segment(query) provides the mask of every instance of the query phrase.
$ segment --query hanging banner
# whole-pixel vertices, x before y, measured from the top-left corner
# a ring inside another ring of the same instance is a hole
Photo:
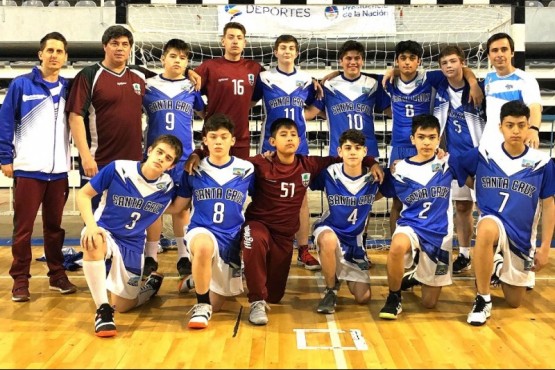
[[[244,25],[247,31],[247,36],[272,36],[276,37],[282,34],[293,34],[291,35],[325,33],[340,37],[362,36],[366,37],[395,35],[396,31],[395,16],[395,6],[372,6],[356,5],[342,6],[338,5],[328,6],[291,6],[247,5],[226,5],[218,7],[218,29],[221,34],[225,24],[231,21],[238,22]]]

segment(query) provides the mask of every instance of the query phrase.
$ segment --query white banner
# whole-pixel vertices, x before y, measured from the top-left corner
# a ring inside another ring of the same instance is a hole
[[[218,28],[221,33],[224,26],[229,21],[239,22],[244,25],[247,31],[247,36],[278,36],[284,34],[293,34],[291,35],[325,33],[340,37],[365,36],[381,36],[392,35],[396,34],[395,11],[395,6],[368,6],[362,5],[342,6],[338,5],[328,6],[273,6],[251,5],[227,5],[218,7]]]

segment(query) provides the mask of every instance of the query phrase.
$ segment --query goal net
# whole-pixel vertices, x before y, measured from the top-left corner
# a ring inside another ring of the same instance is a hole
[[[397,42],[410,39],[420,42],[424,49],[422,67],[428,69],[438,68],[437,57],[441,48],[447,44],[456,44],[465,51],[468,64],[479,77],[484,75],[488,68],[485,44],[491,34],[499,32],[510,32],[511,20],[511,7],[500,5],[472,5],[446,6],[438,5],[402,6],[354,6],[296,5],[292,6],[268,5],[128,5],[128,26],[135,36],[135,64],[143,64],[154,69],[161,68],[160,59],[163,44],[171,38],[181,38],[190,44],[192,49],[190,64],[193,68],[205,60],[223,55],[223,49],[220,42],[224,24],[232,20],[244,24],[247,30],[247,45],[243,57],[255,60],[267,67],[276,63],[272,50],[276,37],[282,34],[292,34],[299,40],[300,54],[297,62],[300,68],[308,71],[315,77],[319,78],[338,68],[338,50],[345,40],[353,39],[362,43],[367,51],[364,71],[372,73],[383,73],[386,68],[394,65],[394,49]],[[384,199],[375,203],[368,230],[369,238],[375,248],[389,245],[389,211],[392,200]],[[311,154],[327,153],[328,138],[326,121],[311,121],[308,128],[308,137]],[[376,119],[376,135],[380,141],[380,159],[387,164],[387,148],[390,138],[391,122],[377,114]],[[258,105],[250,113],[253,152],[260,139],[261,110]],[[310,193],[310,211],[313,219],[323,212],[327,206],[320,193]],[[200,130],[201,124],[199,119],[194,126]]]

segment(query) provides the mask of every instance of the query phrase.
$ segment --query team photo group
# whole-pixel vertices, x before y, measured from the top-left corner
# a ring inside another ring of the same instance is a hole
[[[492,69],[480,80],[466,64],[465,52],[455,44],[441,44],[436,71],[421,68],[424,51],[419,41],[405,40],[395,44],[395,65],[379,74],[364,73],[366,50],[361,42],[349,39],[341,44],[337,54],[339,70],[317,79],[298,67],[299,43],[296,37],[285,33],[274,40],[272,67],[243,56],[248,40],[244,24],[231,21],[220,30],[223,56],[205,60],[194,69],[189,67],[192,50],[186,40],[168,37],[161,52],[162,73],[129,63],[134,43],[133,33],[121,24],[108,27],[102,36],[103,60],[81,69],[71,81],[62,75],[71,45],[61,33],[53,31],[41,38],[38,49],[39,65],[12,80],[0,110],[0,162],[3,175],[13,179],[12,299],[18,305],[32,300],[31,272],[33,223],[41,207],[49,289],[68,295],[80,291],[69,279],[64,267],[62,218],[69,191],[68,173],[71,169],[71,144],[78,150],[81,184],[75,199],[84,226],[80,235],[84,276],[96,309],[92,326],[97,337],[114,337],[117,333],[114,316],[143,305],[159,292],[165,276],[157,261],[164,214],[171,218],[177,249],[178,292],[196,296],[196,304],[188,311],[187,328],[204,329],[227,300],[245,294],[249,302],[248,321],[253,325],[269,325],[271,305],[279,303],[285,295],[292,259],[309,271],[321,271],[325,287],[313,314],[334,314],[339,290],[345,284],[353,298],[349,304],[367,305],[371,299],[371,261],[367,253],[367,228],[375,201],[388,197],[390,240],[386,265],[388,294],[378,318],[391,321],[402,316],[402,292],[421,285],[421,304],[426,309],[436,307],[443,287],[452,285],[452,276],[469,270],[475,280],[475,300],[468,303],[467,324],[481,327],[492,314],[491,287],[500,286],[508,306],[517,308],[535,286],[535,274],[547,265],[555,223],[555,164],[549,155],[539,150],[542,103],[538,82],[530,74],[513,66],[514,40],[506,33],[494,33],[487,41],[485,51]],[[325,156],[309,155],[307,121],[327,120],[330,152]],[[375,112],[393,120],[386,164],[381,157],[374,122]],[[260,104],[263,117],[257,154],[251,157],[250,111]],[[321,191],[326,205],[318,220],[311,222],[307,191]],[[203,119],[201,136],[194,137],[193,120]],[[453,254],[454,232],[458,243],[458,254]]]

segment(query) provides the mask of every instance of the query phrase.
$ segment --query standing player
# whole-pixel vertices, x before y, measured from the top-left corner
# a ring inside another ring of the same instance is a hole
[[[530,126],[525,143],[533,148],[539,148],[539,127],[541,123],[541,114],[542,110],[540,89],[537,80],[529,74],[513,66],[512,61],[514,54],[514,41],[507,33],[498,33],[491,36],[487,42],[487,51],[489,60],[495,70],[487,74],[484,81],[486,96],[486,109],[487,123],[483,135],[488,144],[496,145],[503,142],[503,137],[499,130],[499,119],[501,106],[510,100],[520,100],[530,108]]]
[[[143,101],[143,108],[148,118],[148,125],[146,134],[145,147],[149,148],[156,138],[163,134],[172,134],[179,138],[183,145],[183,153],[177,164],[170,173],[175,184],[179,183],[183,170],[185,162],[194,149],[193,132],[193,121],[195,112],[202,117],[204,109],[204,103],[199,92],[194,91],[194,84],[184,75],[188,62],[190,48],[187,43],[179,39],[171,39],[164,46],[161,59],[164,69],[163,73],[154,77],[147,79],[146,91]],[[180,277],[191,274],[191,265],[188,254],[183,241],[184,229],[188,222],[189,210],[184,210],[177,214],[172,214],[173,229],[178,249],[177,271]],[[159,240],[162,228],[162,217],[147,229],[147,239],[145,251],[145,256],[144,276],[148,276],[153,271],[158,269],[157,257]]]
[[[230,155],[230,150],[235,141],[233,123],[225,115],[215,114],[206,121],[203,133],[203,143],[209,151],[209,157],[203,159],[193,175],[184,173],[177,191],[177,197],[168,212],[174,209],[181,210],[188,207],[192,203],[192,216],[185,238],[192,262],[192,276],[196,290],[197,304],[191,309],[192,315],[188,324],[189,328],[202,329],[207,327],[213,311],[218,312],[224,303],[226,296],[235,296],[243,292],[239,239],[241,227],[244,221],[243,207],[247,197],[247,191],[254,179],[254,172],[252,163]],[[187,291],[189,279],[183,279],[180,284],[179,291]]]
[[[485,123],[485,115],[482,106],[476,106],[469,102],[470,86],[463,76],[463,70],[465,58],[464,52],[459,46],[449,45],[440,50],[439,59],[440,67],[446,78],[438,86],[435,98],[434,115],[439,119],[445,138],[447,152],[452,156],[460,157],[473,148],[478,146]],[[452,183],[452,198],[455,202],[456,213],[454,222],[459,244],[459,254],[453,265],[453,273],[457,274],[470,269],[471,265],[470,248],[473,231],[473,219],[472,214],[475,199],[474,192],[467,186],[459,187],[456,181]]]
[[[291,35],[281,35],[276,40],[274,46],[274,54],[278,62],[277,66],[268,71],[261,72],[257,80],[253,101],[258,101],[261,97],[263,101],[263,110],[265,118],[262,127],[261,137],[263,138],[260,153],[275,150],[270,144],[270,126],[276,119],[285,117],[294,120],[299,130],[300,144],[296,154],[308,155],[309,151],[306,134],[306,121],[304,115],[304,109],[306,105],[310,105],[316,100],[311,76],[306,73],[295,68],[295,61],[298,55],[299,47],[297,39]],[[300,228],[296,235],[298,247],[298,254],[297,263],[309,270],[319,270],[321,267],[319,263],[310,253],[308,249],[308,241],[310,225],[310,217],[308,205],[308,197],[306,194],[301,208],[300,221]]]
[[[428,114],[413,117],[411,141],[418,151],[415,155],[400,161],[395,165],[394,182],[396,195],[403,203],[403,208],[400,214],[387,258],[387,270],[389,293],[386,302],[378,316],[383,319],[395,319],[402,312],[401,291],[404,267],[408,268],[413,265],[418,250],[419,258],[413,278],[422,284],[422,302],[424,307],[433,308],[437,303],[442,287],[451,284],[451,259],[453,226],[452,219],[451,185],[453,176],[445,157],[440,160],[435,154],[440,142],[440,125],[437,118]]]
[[[32,259],[31,240],[34,224],[39,208],[42,203],[42,214],[45,256],[47,260],[50,289],[59,291],[63,294],[69,294],[77,291],[76,287],[69,281],[63,266],[64,258],[62,252],[65,232],[61,225],[62,217],[68,194],[68,172],[70,168],[69,135],[64,109],[67,92],[67,81],[58,74],[67,60],[67,42],[64,36],[56,31],[44,36],[40,41],[38,56],[41,62],[40,66],[34,67],[31,73],[17,77],[11,82],[0,111],[0,156],[1,170],[4,175],[14,179],[13,202],[14,209],[12,250],[13,260],[9,273],[14,280],[12,291],[12,300],[16,302],[30,301],[29,285],[30,269]]]
[[[477,232],[474,253],[474,269],[476,277],[477,295],[472,309],[467,318],[468,323],[476,326],[483,325],[491,314],[490,277],[493,271],[501,282],[505,299],[510,306],[515,308],[520,306],[530,280],[528,274],[541,270],[548,262],[549,253],[555,225],[555,165],[548,155],[526,145],[530,128],[530,110],[522,101],[511,101],[504,104],[501,108],[499,128],[505,140],[502,144],[477,147],[460,159],[460,166],[456,167],[460,184],[465,179],[475,186],[477,201],[481,216],[477,224]],[[542,222],[542,235],[540,248],[536,249],[536,234],[541,212]]]
[[[231,154],[244,159],[249,158],[250,146],[249,113],[255,82],[260,72],[265,69],[257,62],[240,57],[246,45],[246,30],[242,24],[235,22],[229,22],[224,27],[221,43],[224,48],[224,56],[204,61],[195,71],[202,77],[202,92],[207,98],[206,120],[215,113],[222,113],[229,117],[235,125],[236,144],[232,148]]]
[[[300,140],[295,122],[288,118],[281,118],[272,122],[270,144],[276,148],[276,154],[270,161],[260,156],[251,159],[254,165],[256,177],[252,202],[247,206],[241,240],[244,263],[244,271],[247,283],[250,306],[249,321],[255,325],[266,325],[268,321],[266,312],[267,302],[278,303],[284,294],[293,251],[293,240],[295,231],[299,229],[299,211],[310,180],[338,159],[331,157],[326,158],[296,155]],[[366,164],[372,164],[372,175],[381,181],[383,175],[380,166],[369,156]]]
[[[369,169],[362,166],[362,160],[367,154],[366,139],[363,133],[355,129],[348,129],[340,136],[337,151],[343,162],[334,164],[330,166],[316,177],[311,184],[311,189],[325,191],[328,200],[329,210],[314,225],[314,239],[318,249],[326,286],[323,299],[318,303],[317,312],[327,314],[334,313],[337,297],[336,275],[339,279],[346,280],[350,291],[358,304],[366,304],[371,298],[370,279],[368,275],[369,264],[362,236],[366,222],[374,201],[381,198],[383,193],[390,196],[395,194],[390,181],[385,182],[380,186],[369,173]]]
[[[411,142],[412,118],[418,115],[431,113],[434,104],[433,89],[445,78],[440,70],[426,71],[418,71],[423,53],[423,47],[418,43],[411,40],[399,42],[396,46],[395,54],[399,77],[393,78],[395,71],[388,71],[384,77],[385,88],[391,99],[393,121],[391,145],[391,152],[389,158],[390,165],[396,160],[410,157],[416,155],[416,148]],[[471,88],[471,94],[472,100],[481,102],[483,96],[474,75],[470,69],[464,68],[463,73]],[[390,228],[393,235],[403,203],[397,198],[393,198],[390,219]]]
[[[125,312],[143,304],[158,292],[163,280],[163,276],[153,272],[142,287],[140,287],[142,270],[146,228],[159,218],[171,201],[173,194],[173,182],[170,175],[164,172],[172,168],[182,155],[182,145],[177,137],[170,135],[162,135],[154,141],[148,151],[148,159],[144,162],[117,160],[106,166],[83,187],[77,193],[77,204],[85,225],[81,238],[81,245],[84,251],[83,262],[83,271],[97,309],[95,320],[95,334],[100,337],[110,337],[117,334],[113,316],[115,311]],[[102,194],[101,204],[93,215],[91,199],[98,194]],[[107,276],[105,259],[112,259],[112,266]],[[111,293],[111,306],[108,302],[107,288]]]

